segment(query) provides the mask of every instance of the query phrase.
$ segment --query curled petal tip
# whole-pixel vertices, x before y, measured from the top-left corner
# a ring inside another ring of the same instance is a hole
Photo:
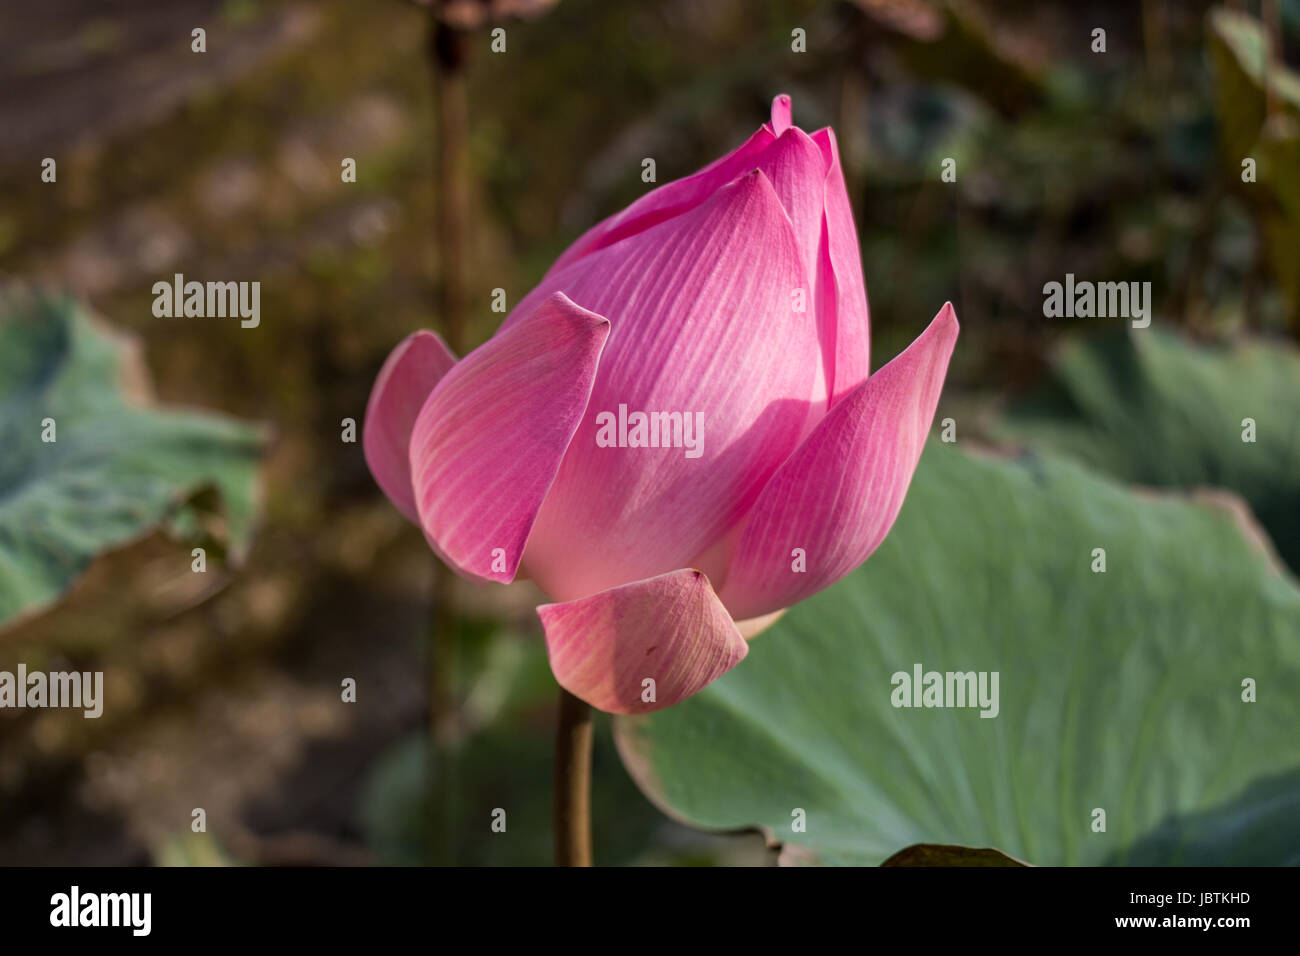
[[[792,105],[790,96],[786,94],[779,94],[773,100],[771,110],[771,125],[776,136],[781,136],[792,124]]]
[[[556,291],[546,298],[547,303],[557,309],[578,327],[588,329],[600,335],[607,334],[610,320],[604,316],[584,308],[576,303],[562,291]]]

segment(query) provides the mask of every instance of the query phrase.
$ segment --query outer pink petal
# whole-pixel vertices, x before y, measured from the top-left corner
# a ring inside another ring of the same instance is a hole
[[[572,602],[540,606],[537,610],[543,624],[553,673],[565,689],[603,711],[622,714],[643,713],[661,709],[695,694],[744,658],[749,648],[701,571],[685,569],[614,588]],[[654,701],[645,700],[652,685]]]
[[[925,443],[958,332],[958,323],[951,304],[946,304],[927,329],[904,352],[842,399],[769,482],[743,527],[721,597],[734,619],[742,620],[763,615],[798,602],[835,582],[862,563],[884,538],[896,518]],[[805,553],[806,572],[793,570],[795,548]]]
[[[582,235],[553,265],[547,274],[548,278],[574,261],[690,210],[704,202],[720,188],[756,166],[758,158],[775,139],[768,127],[762,127],[733,152],[719,159],[692,175],[666,184],[648,193],[618,213],[602,221]]]
[[[395,347],[380,370],[370,395],[365,415],[362,440],[366,461],[376,482],[399,510],[410,520],[419,523],[411,479],[408,450],[412,430],[419,412],[436,385],[456,363],[456,358],[439,336],[426,329],[411,334]]]
[[[823,275],[830,272],[834,283],[823,281],[835,310],[833,330],[823,341],[834,358],[831,394],[832,405],[866,378],[869,370],[869,309],[863,277],[859,243],[833,131],[826,127],[810,137],[822,150],[827,166],[824,188],[825,232],[822,262]]]
[[[541,511],[530,542],[526,565],[538,584],[556,600],[569,600],[686,566],[746,514],[771,474],[797,446],[808,418],[820,353],[814,324],[792,310],[792,291],[807,284],[791,224],[766,177],[757,171],[725,187],[699,208],[584,259],[552,280],[574,300],[611,318],[613,326],[587,412]],[[599,447],[597,418],[604,411],[616,416],[621,403],[631,412],[678,412],[700,417],[704,432],[699,457],[687,457],[685,448]],[[726,564],[700,567],[706,573],[720,572]]]
[[[604,317],[577,306],[561,293],[543,300],[530,315],[509,331],[502,332],[466,357],[437,386],[419,414],[410,441],[410,460],[418,514],[427,537],[459,572],[488,580],[508,582],[514,577],[533,523],[586,407],[610,324]]]

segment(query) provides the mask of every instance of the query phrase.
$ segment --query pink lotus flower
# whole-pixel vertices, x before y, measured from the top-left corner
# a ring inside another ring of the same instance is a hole
[[[743,659],[749,637],[777,612],[829,586],[862,563],[883,540],[901,507],[932,420],[959,325],[949,303],[904,353],[868,378],[868,310],[854,225],[832,130],[807,134],[791,124],[790,99],[780,95],[766,124],[738,149],[690,177],[660,187],[584,234],[514,309],[494,337],[459,362],[432,332],[418,331],[397,346],[378,375],[366,413],[363,448],[375,480],[399,509],[422,528],[434,551],[463,576],[507,583],[523,570],[556,602],[539,607],[553,672],[563,688],[604,711],[633,714],[665,707],[697,692]]]

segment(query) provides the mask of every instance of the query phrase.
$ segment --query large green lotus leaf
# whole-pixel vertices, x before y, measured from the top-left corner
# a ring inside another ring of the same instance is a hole
[[[670,709],[617,721],[620,754],[643,790],[669,814],[704,828],[762,827],[785,845],[785,860],[876,865],[912,843],[991,847],[1031,864],[1300,862],[1300,592],[1242,530],[1231,509],[1131,492],[1064,459],[984,460],[931,442],[893,532],[864,566],[830,589],[795,607],[753,642],[747,659],[700,694]],[[999,672],[998,716],[984,719],[977,708],[895,708],[892,677],[920,663],[925,670]],[[1258,702],[1243,702],[1243,679],[1257,680]],[[1106,572],[1092,572],[1094,548],[1106,549]],[[1105,811],[1105,832],[1093,830],[1096,808]]]
[[[1039,449],[1065,452],[1124,480],[1146,485],[1189,489],[1202,486],[1224,487],[1244,497],[1291,567],[1300,571],[1300,352],[1281,342],[1245,341],[1230,347],[1201,347],[1154,328],[1067,342],[1057,354],[1048,384],[1011,409],[999,433]],[[1243,441],[1247,418],[1254,420],[1254,442]]]
[[[98,554],[137,539],[155,527],[184,519],[198,491],[215,488],[224,514],[223,538],[236,557],[247,545],[255,512],[258,462],[265,442],[260,428],[215,414],[150,408],[143,399],[146,388],[140,364],[128,340],[104,330],[71,300],[10,288],[0,294],[0,627],[55,601]]]

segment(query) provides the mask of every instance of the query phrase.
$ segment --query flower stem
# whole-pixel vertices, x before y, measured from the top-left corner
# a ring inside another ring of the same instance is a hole
[[[470,238],[470,171],[466,59],[469,51],[469,40],[464,32],[438,20],[435,15],[430,40],[430,51],[437,80],[435,104],[436,171],[438,195],[438,257],[441,320],[446,344],[458,356],[464,356],[466,343],[467,249]]]
[[[591,707],[561,687],[555,751],[553,824],[556,866],[591,866],[590,794],[593,727]]]
[[[464,355],[466,340],[466,249],[469,239],[470,167],[469,163],[466,58],[469,48],[467,35],[436,18],[437,6],[431,6],[427,49],[436,83],[434,101],[434,124],[436,148],[437,250],[441,328],[446,345],[457,355]],[[459,647],[458,615],[455,605],[454,574],[440,563],[435,571],[432,640],[429,659],[429,771],[432,776],[428,790],[430,810],[439,805],[441,818],[429,828],[429,862],[455,864],[454,842],[445,838],[454,826],[458,778],[457,762],[461,733],[457,688]]]

